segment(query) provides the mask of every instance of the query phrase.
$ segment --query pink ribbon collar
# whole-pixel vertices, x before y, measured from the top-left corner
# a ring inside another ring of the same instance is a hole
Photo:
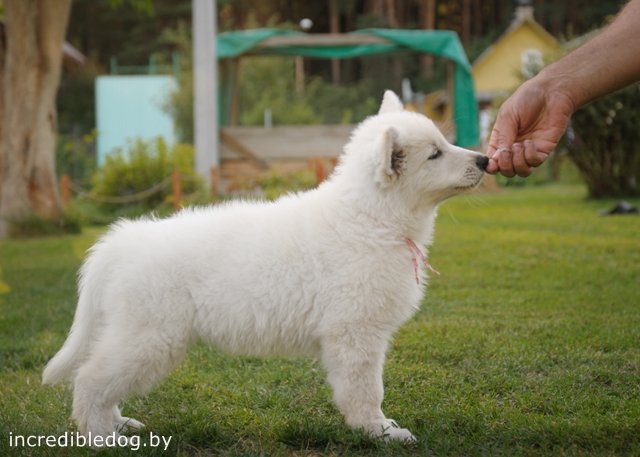
[[[440,274],[436,269],[432,267],[425,255],[422,251],[416,244],[412,239],[406,238],[405,241],[409,248],[412,256],[411,259],[414,270],[415,278],[417,284],[420,285],[419,274],[418,259],[420,259],[421,263],[428,269],[435,274],[440,275]]]

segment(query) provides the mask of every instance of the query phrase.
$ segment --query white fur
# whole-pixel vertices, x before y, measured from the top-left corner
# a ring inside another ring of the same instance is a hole
[[[413,441],[412,434],[385,417],[381,410],[383,364],[390,339],[399,326],[413,315],[421,301],[425,278],[417,283],[407,238],[423,246],[430,244],[437,206],[441,201],[477,184],[484,173],[476,162],[481,155],[448,144],[432,122],[421,115],[404,111],[396,95],[387,91],[379,114],[366,119],[353,133],[334,174],[315,190],[284,197],[274,202],[233,202],[211,207],[184,210],[169,219],[120,220],[91,250],[80,272],[78,306],[69,338],[42,373],[45,384],[71,379],[74,387],[73,415],[81,433],[106,436],[125,427],[140,428],[143,424],[121,416],[117,404],[132,392],[145,393],[183,359],[189,344],[200,337],[218,348],[233,354],[303,356],[317,357],[323,362],[336,404],[351,427],[361,427],[374,436]],[[428,160],[440,148],[443,156]]]

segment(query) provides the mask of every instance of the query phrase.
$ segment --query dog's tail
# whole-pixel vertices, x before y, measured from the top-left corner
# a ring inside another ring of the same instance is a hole
[[[54,384],[69,379],[74,371],[88,351],[90,344],[90,337],[93,325],[92,321],[94,318],[91,305],[81,298],[78,303],[78,305],[71,330],[63,346],[51,360],[47,364],[43,372],[42,379],[43,384]]]
[[[62,347],[47,364],[43,372],[42,379],[43,384],[55,384],[70,379],[75,370],[86,356],[90,350],[94,332],[99,319],[98,295],[95,290],[97,286],[95,278],[88,278],[88,264],[96,259],[89,258],[82,269],[80,279],[80,291],[78,303],[72,326],[68,336]]]

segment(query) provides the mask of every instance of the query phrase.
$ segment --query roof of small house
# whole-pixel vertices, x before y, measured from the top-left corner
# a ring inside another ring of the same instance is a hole
[[[542,55],[548,58],[559,52],[561,48],[559,41],[548,32],[534,19],[532,6],[522,6],[517,8],[514,19],[505,32],[474,61],[472,67],[478,99],[491,98],[497,94],[507,92],[513,89],[522,82],[521,67],[521,57],[523,52],[530,49],[538,49]]]

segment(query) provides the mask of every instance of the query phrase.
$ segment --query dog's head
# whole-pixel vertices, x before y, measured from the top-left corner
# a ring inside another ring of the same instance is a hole
[[[421,114],[404,110],[402,103],[392,91],[386,91],[378,114],[367,119],[355,130],[345,149],[345,154],[342,161],[346,169],[360,169],[359,174],[369,181],[374,183],[374,187],[385,193],[396,190],[424,202],[437,204],[445,199],[478,185],[483,176],[488,160],[485,155],[458,147],[449,143],[430,119]]]

